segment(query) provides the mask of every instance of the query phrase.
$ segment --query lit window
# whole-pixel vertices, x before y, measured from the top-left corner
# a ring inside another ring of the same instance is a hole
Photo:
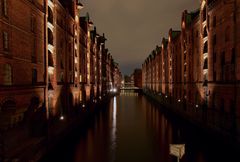
[[[4,50],[8,50],[9,48],[9,42],[8,33],[7,32],[3,32],[3,44]]]

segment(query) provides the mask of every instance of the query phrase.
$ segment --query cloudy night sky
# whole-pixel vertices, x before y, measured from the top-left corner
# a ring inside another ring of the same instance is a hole
[[[199,0],[82,0],[84,7],[82,14],[89,12],[91,19],[96,27],[99,34],[105,33],[107,39],[106,46],[110,51],[116,62],[120,63],[120,68],[123,74],[131,74],[135,68],[140,68],[143,62],[153,49],[160,44],[163,37],[167,37],[170,28],[180,30],[181,14],[186,9],[190,11],[196,10],[199,6]]]

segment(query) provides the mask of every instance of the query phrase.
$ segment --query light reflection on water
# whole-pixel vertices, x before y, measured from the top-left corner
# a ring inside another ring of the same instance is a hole
[[[173,115],[161,113],[164,109],[154,104],[145,97],[131,92],[125,92],[117,96],[112,98],[108,106],[95,116],[94,122],[90,123],[86,130],[77,137],[77,139],[69,139],[73,142],[68,147],[64,146],[60,149],[56,151],[56,155],[52,154],[53,158],[47,161],[76,162],[177,162],[176,158],[169,155],[169,144],[174,143],[186,143],[186,153],[180,161],[183,162],[213,162],[217,161],[230,162],[235,158],[240,159],[235,154],[220,144],[214,142],[192,126],[180,120]]]
[[[117,121],[117,100],[116,95],[113,100],[113,104],[112,109],[113,107],[112,120],[112,124],[111,139],[111,152],[110,154],[111,160],[109,161],[113,162],[115,159],[115,153],[117,141],[116,141]]]

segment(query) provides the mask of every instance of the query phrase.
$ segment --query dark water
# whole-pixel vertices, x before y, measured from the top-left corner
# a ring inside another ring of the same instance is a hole
[[[221,161],[228,162],[239,162],[240,160],[238,151],[235,150],[229,146],[222,144],[222,142],[207,134],[199,130],[195,127],[183,121],[172,115],[164,113],[164,109],[158,106],[145,97],[134,93],[125,93],[111,99],[109,105],[95,116],[93,120],[86,126],[86,128],[72,135],[61,144],[47,157],[42,161],[45,162],[59,161],[64,162],[175,162],[177,161],[176,157],[169,155],[169,144],[185,144],[185,154],[180,161],[183,162],[217,162]]]

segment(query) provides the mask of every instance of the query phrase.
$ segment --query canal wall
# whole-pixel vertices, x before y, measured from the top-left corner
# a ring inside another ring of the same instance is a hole
[[[160,105],[164,110],[174,114],[190,123],[195,125],[208,134],[214,137],[215,139],[220,141],[225,144],[230,145],[240,150],[240,120],[235,118],[214,110],[209,109],[205,107],[202,105],[192,105],[188,103],[178,100],[179,101],[174,101],[174,99],[168,96],[166,96],[160,93],[155,93],[151,91],[147,90],[142,90],[143,94]]]
[[[51,152],[57,145],[60,142],[67,137],[70,133],[74,131],[82,128],[91,120],[95,113],[96,113],[105,107],[103,106],[109,102],[110,96],[106,96],[101,102],[97,103],[89,103],[84,109],[76,108],[76,112],[68,116],[63,119],[55,119],[49,120],[45,122],[40,121],[37,123],[35,123],[35,128],[30,128],[29,130],[29,125],[23,124],[9,130],[0,132],[0,162],[36,162],[40,160],[44,156]]]

